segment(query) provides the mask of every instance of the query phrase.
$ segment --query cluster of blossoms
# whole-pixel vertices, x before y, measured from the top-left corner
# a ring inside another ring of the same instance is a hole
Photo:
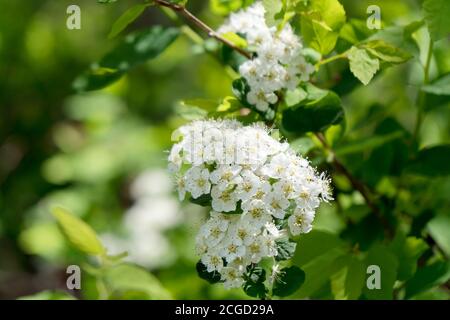
[[[236,120],[206,120],[193,122],[177,129],[173,135],[174,144],[168,157],[170,170],[176,175],[180,201],[188,195],[192,199],[203,202],[212,207],[210,217],[201,228],[196,238],[196,249],[208,272],[219,272],[226,287],[239,287],[243,282],[243,276],[248,265],[258,263],[262,258],[278,256],[277,242],[311,230],[315,212],[321,201],[327,201],[331,199],[329,192],[329,182],[323,173],[319,175],[307,160],[295,154],[286,142],[281,142],[273,138],[267,128],[259,124],[244,126]]]
[[[256,52],[256,57],[241,64],[239,70],[241,76],[245,78],[250,88],[246,98],[249,103],[255,106],[258,111],[267,112],[270,104],[275,104],[278,100],[277,92],[283,89],[293,90],[302,82],[307,82],[314,71],[313,65],[308,63],[302,53],[302,44],[299,38],[294,32],[290,24],[286,23],[281,30],[267,26],[264,16],[265,10],[261,2],[257,2],[250,7],[231,14],[227,22],[217,30],[221,34],[232,32],[245,36],[250,50]]]

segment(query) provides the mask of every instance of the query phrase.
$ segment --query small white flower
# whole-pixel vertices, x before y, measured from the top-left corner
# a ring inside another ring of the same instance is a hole
[[[212,272],[216,271],[220,272],[222,270],[223,266],[223,262],[222,257],[217,254],[209,252],[202,256],[201,261],[207,268],[207,272]]]
[[[250,201],[244,202],[242,204],[242,208],[244,212],[242,219],[246,222],[252,225],[256,228],[259,228],[266,224],[266,223],[271,221],[271,217],[268,213],[268,209],[263,201],[255,199]]]
[[[211,189],[211,185],[209,181],[209,177],[210,175],[208,169],[202,166],[194,166],[189,169],[186,173],[185,178],[186,176],[186,190],[190,192],[193,198],[195,199],[204,194],[209,194]]]
[[[290,202],[286,199],[282,193],[275,192],[271,192],[264,200],[264,201],[270,213],[271,214],[276,218],[283,219],[286,213],[286,209],[290,206]]]
[[[241,172],[242,181],[239,185],[238,183],[236,190],[236,194],[239,199],[243,201],[247,201],[248,200],[256,194],[261,183],[261,179],[252,172],[253,171],[247,170],[243,170],[245,171]]]
[[[258,110],[263,112],[268,110],[269,106],[269,104],[274,104],[278,101],[278,97],[272,92],[266,92],[262,89],[255,89],[257,90],[252,90],[247,93],[247,100],[250,104],[255,105],[255,106]]]
[[[233,288],[237,288],[241,287],[244,282],[243,278],[242,277],[242,272],[235,268],[229,267],[224,267],[221,272],[221,278],[224,282],[224,287],[228,289]]]
[[[221,255],[225,258],[227,262],[231,262],[235,260],[236,258],[240,258],[244,256],[245,254],[245,246],[242,245],[242,242],[239,241],[235,238],[231,238],[226,242],[224,243],[221,251]]]
[[[212,204],[212,208],[217,211],[224,212],[236,211],[237,200],[238,200],[235,194],[232,190],[215,185],[211,188]]]
[[[290,230],[293,235],[298,235],[302,233],[308,233],[312,228],[312,223],[314,219],[314,212],[312,211],[305,211],[301,209],[296,209],[293,215],[291,215],[288,219],[288,223]]]

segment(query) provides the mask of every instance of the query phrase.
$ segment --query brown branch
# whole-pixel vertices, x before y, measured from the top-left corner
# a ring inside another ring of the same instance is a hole
[[[374,202],[367,187],[364,184],[351,174],[351,172],[338,160],[334,151],[329,145],[326,140],[322,133],[316,133],[315,136],[319,139],[322,144],[333,156],[333,164],[337,171],[342,174],[348,179],[351,184],[353,188],[360,192],[365,201],[367,205],[379,220],[383,227],[387,236],[391,239],[394,235],[394,231],[378,207]]]
[[[253,56],[248,52],[240,48],[228,40],[219,35],[219,34],[206,24],[194,15],[188,10],[183,6],[163,0],[154,0],[154,3],[160,6],[169,8],[174,11],[182,15],[198,27],[207,33],[209,37],[211,37],[226,45],[239,53],[250,60]]]

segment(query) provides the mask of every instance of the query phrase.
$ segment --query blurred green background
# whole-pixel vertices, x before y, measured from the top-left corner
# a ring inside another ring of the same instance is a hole
[[[231,94],[231,81],[222,65],[182,35],[159,57],[134,69],[117,82],[103,90],[77,94],[72,89],[72,81],[118,42],[106,39],[112,24],[134,1],[119,0],[112,5],[101,5],[92,0],[78,1],[50,1],[0,0],[0,299],[12,299],[47,290],[66,290],[66,266],[81,263],[87,259],[67,244],[48,209],[56,204],[67,207],[95,229],[111,252],[130,251],[129,260],[147,268],[175,299],[225,299],[246,297],[242,290],[225,290],[219,285],[210,285],[198,277],[195,268],[194,237],[207,212],[198,206],[178,202],[165,167],[171,132],[185,121],[177,114],[179,100],[198,97],[217,99]],[[399,182],[403,143],[400,137],[370,150],[363,149],[355,153],[342,153],[343,160],[356,175],[381,194],[386,207],[398,201],[388,217],[406,235],[434,239],[421,257],[423,264],[432,264],[428,258],[434,254],[447,263],[431,287],[428,283],[410,297],[417,298],[448,299],[448,258],[450,243],[450,180],[449,176],[430,179],[406,176]],[[362,141],[380,132],[385,134],[401,129],[407,137],[412,132],[416,114],[415,93],[422,77],[419,56],[406,64],[385,70],[369,87],[354,86],[350,80],[335,88],[343,97],[346,114],[346,130],[341,145]],[[346,241],[352,252],[365,250],[384,239],[383,231],[370,214],[359,193],[351,191],[341,177],[335,175],[336,203],[322,206],[315,222],[315,229],[304,242],[318,257],[320,252],[334,251],[318,262],[313,259],[298,262],[316,270],[317,281],[293,297],[338,298],[330,286],[339,270],[326,268],[341,265],[334,260],[341,241]],[[348,17],[365,19],[367,4],[379,4],[382,9],[382,20],[387,25],[404,25],[421,18],[420,1],[347,1],[343,1]],[[420,147],[450,142],[450,107],[448,96],[429,96],[428,110],[420,135]],[[436,43],[431,68],[432,79],[450,73],[449,40],[445,39]],[[211,10],[210,2],[192,0],[188,7],[215,28],[224,19]],[[170,21],[158,9],[148,9],[127,31],[157,24],[170,25]],[[66,9],[72,3],[81,7],[82,30],[68,30]],[[88,299],[97,298],[97,289],[90,276],[83,274],[83,289],[71,294]],[[414,36],[419,48],[426,45],[427,31],[421,28]],[[323,164],[323,159],[312,148],[307,150],[317,166]],[[330,68],[318,78],[335,77],[341,71]],[[445,250],[439,253],[432,245],[436,242]]]

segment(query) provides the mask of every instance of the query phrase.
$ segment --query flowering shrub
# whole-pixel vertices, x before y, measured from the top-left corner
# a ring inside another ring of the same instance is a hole
[[[249,266],[258,264],[263,258],[274,258],[281,260],[288,258],[281,253],[280,243],[285,243],[290,237],[311,231],[315,210],[321,202],[331,200],[329,192],[329,182],[323,174],[317,174],[307,160],[295,154],[286,142],[281,142],[271,137],[268,130],[262,125],[245,126],[234,120],[210,120],[193,122],[178,129],[173,136],[179,141],[173,147],[169,156],[169,168],[178,175],[177,183],[180,200],[184,200],[187,191],[194,202],[200,200],[203,205],[210,205],[213,210],[208,220],[201,228],[197,237],[196,250],[201,257],[201,261],[209,273],[218,272],[226,287],[240,287],[244,281]]]
[[[158,272],[174,294],[184,298],[197,297],[188,284],[188,293],[179,293],[179,280],[193,279],[191,272],[212,284],[218,283],[217,291],[198,289],[200,297],[218,298],[211,291],[235,298],[244,294],[263,299],[274,297],[356,299],[416,298],[426,296],[448,297],[449,261],[450,251],[448,205],[450,146],[445,143],[449,138],[442,106],[448,103],[448,45],[445,40],[449,33],[448,24],[442,24],[450,7],[447,0],[421,0],[423,19],[416,20],[420,13],[418,4],[383,3],[383,25],[376,14],[366,21],[364,15],[379,6],[352,6],[346,0],[236,1],[210,0],[212,13],[224,16],[224,23],[216,28],[211,27],[196,15],[203,5],[191,6],[188,0],[151,0],[132,6],[112,26],[109,37],[114,38],[150,7],[158,9],[174,22],[172,27],[154,26],[130,32],[108,53],[73,82],[77,91],[98,90],[122,78],[134,67],[157,57],[168,48],[168,52],[149,65],[143,76],[146,90],[150,79],[154,90],[147,92],[126,79],[109,93],[123,90],[133,96],[138,92],[144,95],[135,101],[151,101],[151,114],[165,113],[163,136],[173,131],[171,143],[152,134],[149,140],[146,129],[132,134],[127,129],[138,119],[126,120],[101,153],[88,153],[78,164],[66,155],[71,149],[64,150],[44,166],[44,175],[65,187],[81,176],[91,187],[98,182],[90,163],[92,158],[115,160],[114,182],[128,176],[116,168],[127,168],[134,175],[148,159],[132,162],[138,153],[126,148],[130,140],[157,141],[164,145],[156,153],[160,162],[162,149],[171,148],[168,158],[170,172],[176,181],[179,200],[190,206],[183,224],[172,235],[180,262],[173,270]],[[96,265],[87,264],[86,270],[95,279],[99,298],[115,297],[126,292],[147,291],[145,297],[162,298],[171,297],[154,278],[143,269],[123,263],[126,253],[111,254],[89,226],[61,207],[53,210],[63,232],[76,248],[99,259]],[[166,209],[155,209],[156,215],[147,215],[148,205],[156,206],[154,197],[136,197],[136,187],[123,186],[123,202],[134,198],[135,202],[125,220],[126,230],[134,231],[146,259],[140,259],[130,250],[130,259],[153,268],[158,257],[147,255],[149,237],[144,220],[154,229],[156,219],[170,218]],[[108,118],[93,117],[85,126],[92,130],[93,141],[103,140],[101,123],[117,124]],[[72,124],[97,107],[72,108]],[[404,12],[403,5],[414,7],[413,13],[399,22],[392,12]],[[213,99],[198,98],[181,101],[180,85],[187,95],[200,93]],[[196,59],[202,58],[187,66],[174,66],[188,56]],[[74,149],[82,135],[67,132]],[[383,272],[376,282],[370,282],[369,272]],[[108,157],[113,149],[122,157]],[[98,211],[96,201],[94,213],[83,216],[89,219]],[[151,177],[159,187],[163,179]],[[196,225],[202,217],[200,205],[207,217]],[[174,77],[160,77],[163,71]]]

